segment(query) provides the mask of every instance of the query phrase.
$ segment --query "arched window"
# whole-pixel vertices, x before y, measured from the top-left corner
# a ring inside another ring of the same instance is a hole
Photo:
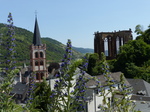
[[[123,44],[123,38],[121,38],[121,47]]]
[[[40,57],[43,58],[43,52],[40,52]]]
[[[40,64],[41,65],[43,65],[43,61],[41,59]]]
[[[35,61],[35,66],[38,66],[38,61]]]
[[[36,73],[36,80],[39,80],[39,73]]]
[[[104,41],[104,52],[105,56],[109,56],[108,45],[108,38],[105,38]]]
[[[38,52],[35,52],[35,58],[38,58]]]
[[[30,62],[31,67],[32,66],[32,62]]]
[[[116,40],[116,47],[117,55],[119,53],[119,49],[120,45],[119,44],[119,37],[117,37]]]
[[[44,75],[44,73],[41,73],[41,79],[43,79]]]

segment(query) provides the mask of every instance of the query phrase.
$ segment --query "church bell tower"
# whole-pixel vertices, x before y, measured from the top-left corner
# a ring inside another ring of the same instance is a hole
[[[35,73],[36,75],[35,81],[38,82],[42,82],[44,77],[48,77],[47,76],[48,71],[47,73],[46,60],[46,44],[42,44],[41,39],[40,33],[37,20],[37,16],[35,19],[35,25],[34,29],[33,42],[31,46],[30,47],[30,61],[31,71]]]

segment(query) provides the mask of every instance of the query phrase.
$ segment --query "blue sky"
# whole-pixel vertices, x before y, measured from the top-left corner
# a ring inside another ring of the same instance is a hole
[[[37,10],[38,21],[40,29],[41,37],[50,37],[63,43],[66,45],[67,39],[71,39],[73,46],[80,47],[89,48],[93,48],[94,38],[94,32],[98,31],[101,32],[109,32],[121,30],[127,30],[130,28],[132,29],[134,38],[137,36],[134,34],[135,26],[141,24],[145,30],[150,23],[150,0],[0,0],[0,23],[7,23],[7,16],[10,11],[13,16],[14,21],[14,25],[20,27],[24,28],[33,32],[35,19],[35,10]]]

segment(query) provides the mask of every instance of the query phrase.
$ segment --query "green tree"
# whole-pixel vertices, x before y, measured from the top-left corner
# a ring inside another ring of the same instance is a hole
[[[139,39],[143,40],[145,43],[150,44],[150,25],[149,25],[147,30],[143,31],[142,32],[142,28],[141,25],[137,25],[135,31],[138,35],[136,39],[138,40]]]
[[[106,57],[102,51],[100,56],[96,53],[90,54],[89,57],[88,71],[87,71],[90,75],[94,76],[98,75],[102,75],[103,73],[103,68],[106,63],[107,63],[106,58]]]
[[[133,63],[137,66],[142,66],[144,63],[145,62],[149,60],[150,54],[149,55],[150,49],[150,45],[146,44],[145,42],[140,39],[136,40],[130,41],[128,43],[121,47],[121,50],[118,56],[117,60],[114,64],[114,68],[113,71],[121,71],[126,74],[124,75],[127,77],[134,77],[129,74],[127,72],[125,68],[127,67],[127,63]]]
[[[92,53],[94,54],[90,54],[88,60],[88,64],[89,62],[88,67],[88,71],[87,72],[91,75],[95,75],[95,72],[94,74],[93,69],[96,65],[96,64],[99,60],[99,55],[96,53]]]
[[[31,111],[42,112],[48,112],[49,110],[53,111],[55,110],[49,107],[52,107],[53,104],[58,103],[51,97],[49,97],[53,94],[52,93],[50,86],[46,81],[47,80],[43,79],[43,82],[34,84],[36,85],[34,89],[33,87],[33,94],[32,92],[30,98],[29,96],[29,101],[27,105],[28,107],[26,108],[27,110],[33,112]]]

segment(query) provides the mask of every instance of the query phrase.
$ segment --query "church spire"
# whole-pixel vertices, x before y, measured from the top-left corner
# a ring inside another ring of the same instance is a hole
[[[34,35],[33,38],[33,44],[36,46],[41,46],[42,42],[41,44],[41,38],[39,29],[37,20],[37,16],[35,19]]]

